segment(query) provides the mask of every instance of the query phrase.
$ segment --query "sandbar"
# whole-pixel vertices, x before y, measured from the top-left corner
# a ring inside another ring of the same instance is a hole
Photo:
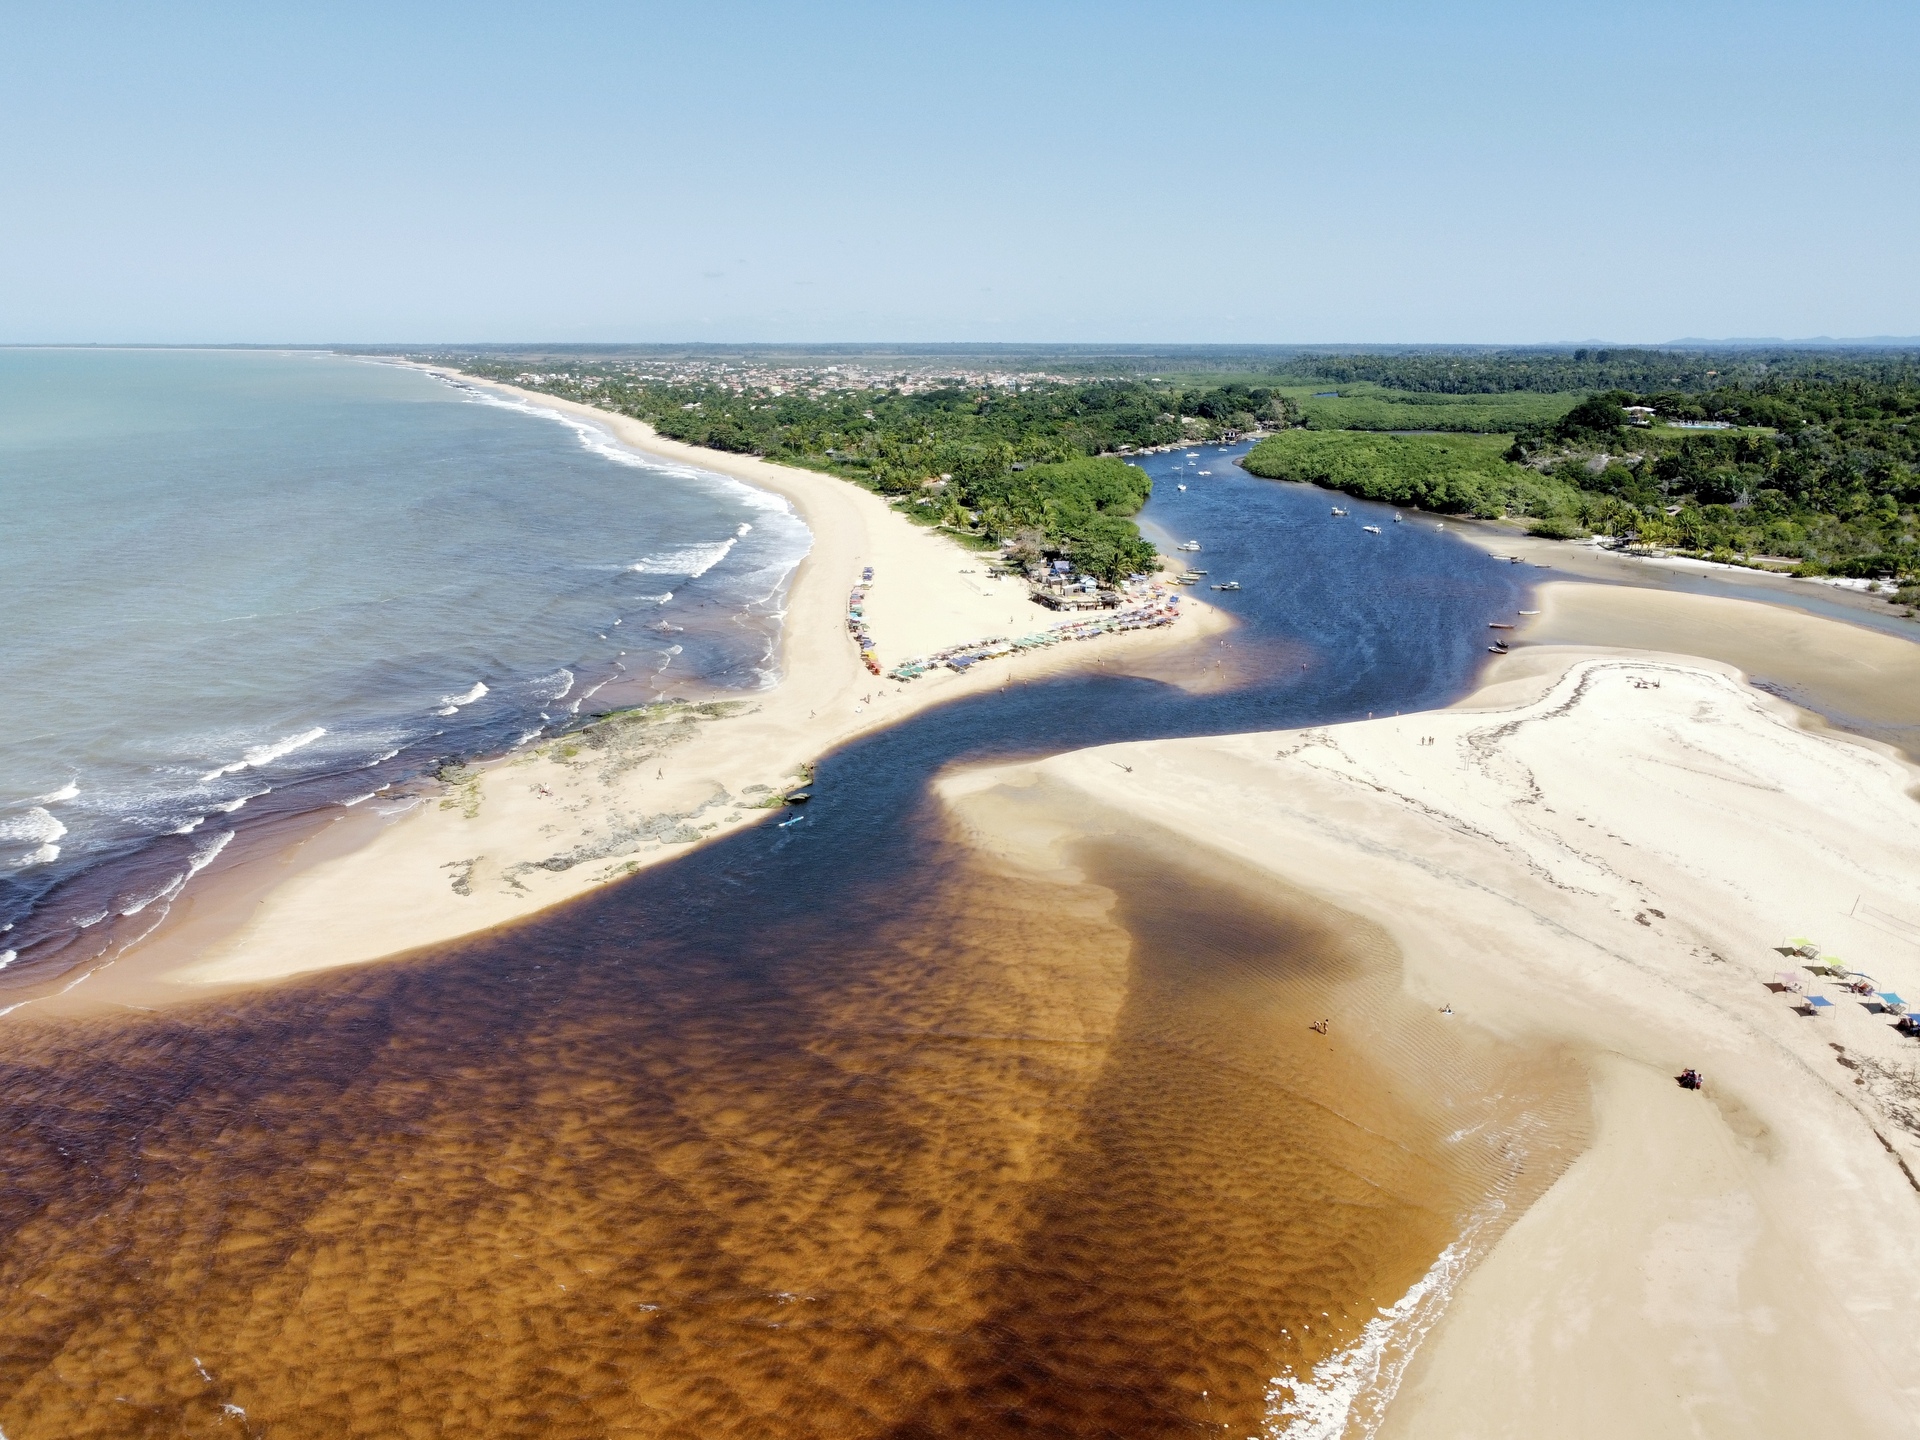
[[[1522,1043],[1559,1043],[1590,1076],[1595,1141],[1534,1206],[1505,1227],[1454,1288],[1444,1316],[1399,1378],[1380,1436],[1889,1436],[1920,1429],[1920,1048],[1899,1033],[1881,991],[1920,998],[1920,771],[1895,747],[1822,724],[1725,661],[1635,646],[1690,633],[1707,649],[1775,643],[1772,666],[1898,724],[1920,703],[1904,641],[1747,602],[1558,585],[1541,630],[1593,621],[1611,604],[1626,622],[1604,647],[1553,644],[1500,659],[1476,694],[1443,711],[1292,731],[1132,743],[956,774],[942,782],[956,805],[997,788],[1058,793],[1111,810],[1377,923],[1403,952],[1406,991],[1450,1020]],[[1786,949],[1807,938],[1873,983],[1863,995]],[[1800,656],[1777,654],[1781,626],[1814,642]],[[1032,837],[984,835],[979,842],[1017,855]],[[1278,1377],[1325,1397],[1339,1377]],[[1675,1083],[1685,1066],[1706,1073],[1704,1093]],[[1877,664],[1886,689],[1859,682]]]

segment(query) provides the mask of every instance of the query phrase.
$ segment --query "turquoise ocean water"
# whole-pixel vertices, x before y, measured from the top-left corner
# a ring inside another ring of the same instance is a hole
[[[522,745],[588,711],[675,694],[754,689],[771,682],[786,585],[809,537],[785,501],[718,475],[633,454],[602,431],[400,366],[312,352],[0,350],[0,926],[0,989],[44,978],[127,942],[249,821],[332,805],[383,804],[390,787],[445,761]]]

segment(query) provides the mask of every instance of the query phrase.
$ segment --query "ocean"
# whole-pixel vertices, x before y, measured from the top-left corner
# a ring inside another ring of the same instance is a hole
[[[318,352],[0,350],[0,675],[0,986],[37,982],[112,952],[154,925],[183,886],[248,824],[338,805],[387,805],[396,786],[448,762],[522,745],[586,712],[660,698],[757,689],[773,682],[786,585],[810,538],[786,501],[717,474],[632,453],[602,429],[404,366]]]

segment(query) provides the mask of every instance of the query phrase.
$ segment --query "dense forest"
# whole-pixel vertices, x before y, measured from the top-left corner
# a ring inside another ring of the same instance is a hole
[[[1271,367],[1276,382],[1369,383],[1413,394],[1490,395],[1517,392],[1564,393],[1621,390],[1639,394],[1664,392],[1690,395],[1779,380],[1897,384],[1920,375],[1913,352],[1870,350],[1819,351],[1751,348],[1725,351],[1616,348],[1579,348],[1499,351],[1444,350],[1342,354],[1302,354]]]
[[[1446,514],[1464,514],[1484,518],[1517,515],[1544,519],[1573,513],[1578,507],[1578,488],[1558,478],[1509,461],[1506,456],[1506,436],[1407,436],[1293,429],[1260,441],[1243,462],[1249,472],[1264,478],[1308,482],[1371,500]]]
[[[628,413],[683,441],[834,472],[892,498],[905,512],[980,545],[1011,541],[1110,578],[1153,566],[1152,552],[1130,519],[1148,496],[1146,475],[1120,458],[1133,451],[1253,431],[1267,434],[1245,461],[1249,471],[1442,513],[1523,518],[1538,535],[1593,535],[1722,560],[1895,582],[1906,600],[1920,602],[1920,355],[1892,350],[1665,350],[1599,347],[1543,350],[1450,349],[1335,353],[1156,352],[1171,373],[1144,375],[1145,356],[1022,353],[1027,363],[1055,366],[1046,378],[898,378],[774,380],[766,356],[736,357],[733,376],[711,355],[686,362],[705,374],[642,374],[638,362],[566,356],[558,373],[527,374],[525,353],[451,357],[462,368]],[[851,351],[817,357],[824,373],[850,361]],[[1103,365],[1110,374],[1078,380],[1073,371]]]
[[[1158,567],[1155,552],[1130,519],[1151,491],[1146,473],[1116,457],[1121,453],[1283,423],[1297,412],[1276,391],[1239,384],[1176,387],[1123,379],[1002,386],[943,384],[930,388],[844,388],[648,381],[609,365],[575,365],[562,374],[529,377],[517,359],[462,359],[468,371],[577,399],[644,420],[670,439],[833,472],[897,500],[910,515],[994,546],[1009,539],[1042,555],[1070,557],[1082,571],[1111,580]]]
[[[1695,553],[1791,559],[1802,572],[1887,580],[1920,578],[1920,549],[1915,511],[1920,505],[1920,383],[1911,375],[1890,381],[1781,378],[1694,394],[1611,392],[1589,398],[1551,427],[1517,434],[1510,458],[1572,481],[1584,492],[1572,518],[1587,528]],[[1644,430],[1627,425],[1626,405],[1650,407],[1660,421],[1716,422],[1731,428],[1689,434],[1664,424]]]
[[[1641,391],[1615,389],[1589,396],[1556,420],[1520,426],[1502,458],[1431,437],[1282,434],[1261,442],[1246,463],[1252,473],[1308,480],[1364,496],[1451,513],[1530,518],[1535,533],[1569,537],[1585,532],[1711,558],[1792,568],[1798,573],[1913,583],[1920,572],[1920,371],[1898,357],[1841,365],[1818,356],[1804,367],[1838,373],[1770,373],[1743,382]],[[1653,412],[1651,424],[1630,424],[1628,405]]]

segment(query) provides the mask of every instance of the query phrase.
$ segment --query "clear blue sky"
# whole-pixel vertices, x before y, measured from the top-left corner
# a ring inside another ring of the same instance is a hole
[[[0,341],[762,340],[1529,341],[1920,333],[1920,4],[1210,3],[502,5],[455,3],[7,6],[0,21]]]

